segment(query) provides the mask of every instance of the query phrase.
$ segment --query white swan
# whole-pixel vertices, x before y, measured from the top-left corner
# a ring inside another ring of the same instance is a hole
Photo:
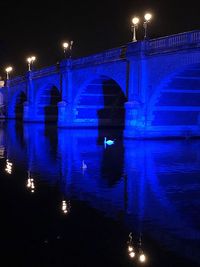
[[[87,165],[85,163],[83,159],[82,164],[82,169],[87,169]]]
[[[106,136],[105,138],[104,136],[104,145],[113,145],[114,144],[114,140],[107,140]]]

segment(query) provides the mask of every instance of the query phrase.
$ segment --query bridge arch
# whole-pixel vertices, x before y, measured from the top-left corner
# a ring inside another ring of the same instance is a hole
[[[186,66],[182,66],[169,74],[159,85],[152,96],[149,102],[147,109],[147,120],[149,125],[157,127],[181,127],[187,129],[197,127],[200,123],[200,62],[195,64],[191,64]]]
[[[46,122],[57,122],[58,120],[58,102],[62,101],[61,100],[61,93],[59,88],[53,84],[47,84],[39,89],[37,93],[35,101],[36,111],[36,117],[38,118],[39,122],[40,120]]]
[[[125,112],[124,108],[124,104],[127,100],[121,87],[115,80],[108,76],[104,75],[96,75],[86,81],[80,88],[74,102],[75,112],[75,123],[78,124],[84,123],[84,125],[101,127],[104,126],[112,126],[110,127],[119,126],[124,126],[124,116]]]

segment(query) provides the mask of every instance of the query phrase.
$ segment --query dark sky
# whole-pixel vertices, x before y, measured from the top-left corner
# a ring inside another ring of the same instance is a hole
[[[0,37],[0,75],[3,75],[5,66],[10,63],[14,68],[13,76],[23,74],[27,69],[26,58],[30,55],[34,55],[38,58],[35,67],[39,68],[53,64],[62,58],[63,54],[61,43],[65,40],[74,40],[73,57],[77,57],[84,56],[101,51],[123,45],[131,41],[132,36],[131,29],[131,18],[135,15],[139,16],[143,21],[143,16],[146,11],[152,12],[153,18],[149,26],[149,33],[151,38],[159,37],[187,31],[196,30],[200,29],[199,0],[185,2],[174,0],[175,1],[119,0],[79,1],[73,0],[57,1],[53,0],[49,1],[39,0],[22,2],[16,1],[0,0],[0,20],[1,24]],[[142,22],[138,30],[138,39],[142,39],[143,33]]]

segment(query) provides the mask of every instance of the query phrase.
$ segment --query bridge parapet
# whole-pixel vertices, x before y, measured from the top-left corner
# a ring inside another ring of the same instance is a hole
[[[59,72],[59,68],[58,65],[54,65],[52,66],[46,67],[39,70],[38,70],[32,72],[32,76],[33,78],[37,78],[44,77],[45,76],[54,74]]]
[[[26,77],[24,76],[18,76],[9,80],[9,86],[15,86],[19,84],[24,83],[26,81]]]
[[[189,32],[186,32],[178,34],[176,34],[164,37],[154,39],[150,40],[146,43],[146,50],[147,54],[152,54],[163,53],[173,51],[178,49],[182,49],[187,48],[191,46],[192,47],[197,46],[195,47],[200,47],[200,31],[193,31]]]
[[[122,47],[117,48],[104,51],[103,53],[100,53],[86,57],[81,58],[73,60],[72,63],[72,67],[78,67],[92,65],[100,64],[108,62],[115,60],[119,60],[126,57],[125,56],[126,46],[122,46]]]

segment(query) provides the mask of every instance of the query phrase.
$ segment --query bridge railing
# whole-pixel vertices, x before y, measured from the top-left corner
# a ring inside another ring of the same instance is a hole
[[[24,76],[19,76],[14,78],[13,78],[9,80],[9,84],[10,86],[14,86],[18,84],[20,84],[26,81],[26,77]]]
[[[153,54],[167,51],[166,52],[177,49],[179,47],[189,46],[194,45],[200,43],[200,31],[190,31],[192,32],[188,32],[177,34],[172,35],[165,37],[158,38],[150,40],[149,41],[147,44],[146,49],[147,52]]]
[[[54,66],[47,67],[37,70],[32,73],[33,77],[33,78],[37,78],[42,77],[48,75],[55,74],[53,73],[58,73],[59,71],[59,66],[57,65],[52,65]]]
[[[77,67],[83,65],[88,65],[93,64],[91,65],[100,64],[114,60],[120,59],[124,57],[125,56],[124,54],[125,46],[124,46],[117,48],[108,50],[101,53],[90,56],[77,59],[74,59],[72,62],[72,67]]]

